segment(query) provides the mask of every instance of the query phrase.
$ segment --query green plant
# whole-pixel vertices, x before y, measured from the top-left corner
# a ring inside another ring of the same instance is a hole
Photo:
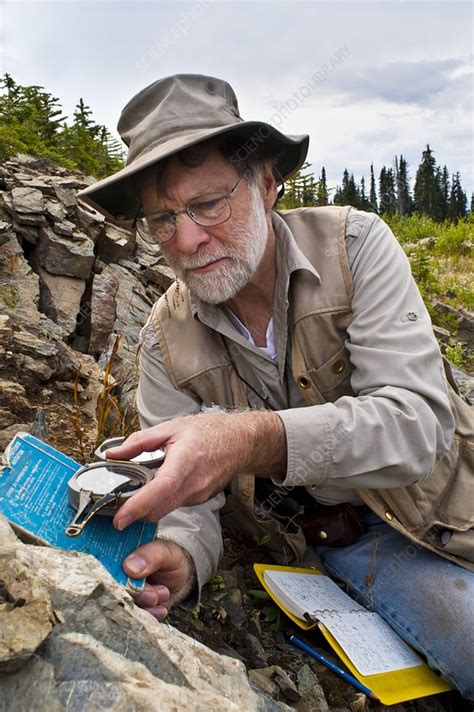
[[[225,590],[226,587],[225,584],[224,578],[220,575],[216,574],[210,579],[209,583],[209,587],[212,592],[216,592],[221,590]]]
[[[445,348],[445,354],[449,361],[456,366],[460,368],[464,365],[464,347],[462,343],[456,339],[450,338],[448,344]]]
[[[6,307],[10,309],[15,309],[18,304],[19,293],[17,288],[11,285],[4,285],[0,287],[0,298],[3,302]]]

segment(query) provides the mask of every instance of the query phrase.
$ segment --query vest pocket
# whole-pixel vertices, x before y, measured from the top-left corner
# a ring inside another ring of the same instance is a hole
[[[308,368],[308,373],[317,388],[327,401],[332,402],[345,395],[353,396],[354,393],[351,387],[350,380],[353,369],[352,363],[350,362],[348,352],[345,346],[344,346],[327,360],[323,365],[318,368]]]

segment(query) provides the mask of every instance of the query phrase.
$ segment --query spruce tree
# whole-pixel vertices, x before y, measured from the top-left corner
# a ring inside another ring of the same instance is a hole
[[[370,191],[369,198],[370,206],[373,211],[377,213],[378,211],[376,188],[374,172],[373,163],[371,163],[370,170]]]
[[[443,205],[443,219],[447,217],[449,212],[450,194],[450,183],[448,167],[444,164],[442,171],[443,172],[437,171],[441,188],[442,197]]]
[[[426,148],[423,152],[421,162],[417,171],[416,175],[414,191],[414,208],[418,212],[427,214],[435,220],[439,221],[443,219],[443,198],[441,184],[441,177],[436,169],[436,163],[428,143]]]
[[[456,172],[452,177],[451,191],[449,200],[448,213],[449,218],[456,221],[460,218],[466,216],[467,202],[467,197],[461,186],[460,173]]]
[[[393,215],[396,211],[397,203],[397,199],[395,187],[395,178],[392,168],[387,168],[383,166],[380,173],[379,182],[379,213],[382,214]]]
[[[317,189],[316,204],[319,206],[323,206],[328,205],[328,194],[326,174],[325,167],[323,166],[321,171],[321,175],[317,184]]]
[[[396,155],[395,159],[397,193],[397,201],[398,211],[400,215],[406,215],[411,212],[412,204],[410,193],[408,170],[408,164],[401,154],[399,161]]]

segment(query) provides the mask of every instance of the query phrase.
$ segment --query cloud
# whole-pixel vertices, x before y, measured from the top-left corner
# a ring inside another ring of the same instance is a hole
[[[471,68],[466,58],[454,57],[442,60],[402,61],[371,65],[348,72],[336,73],[333,80],[327,88],[332,93],[340,93],[344,99],[355,102],[381,100],[400,105],[409,104],[423,106],[429,105],[439,96],[454,89],[460,98],[470,95],[469,89]]]

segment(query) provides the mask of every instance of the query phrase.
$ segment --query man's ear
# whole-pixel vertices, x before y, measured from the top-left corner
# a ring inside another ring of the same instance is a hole
[[[278,187],[272,171],[272,163],[270,159],[265,159],[261,165],[261,184],[262,196],[266,212],[270,212],[276,201],[277,197]]]

